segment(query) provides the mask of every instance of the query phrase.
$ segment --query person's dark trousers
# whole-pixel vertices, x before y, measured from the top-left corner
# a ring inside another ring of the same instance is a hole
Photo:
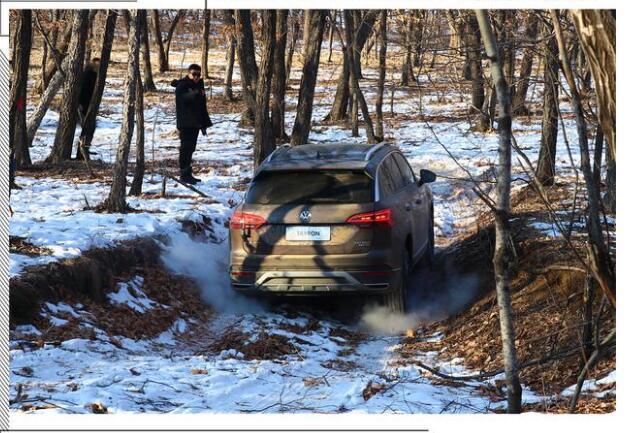
[[[180,138],[181,142],[179,158],[180,175],[183,177],[192,176],[192,169],[191,165],[193,152],[195,151],[199,132],[199,128],[182,128],[180,131]]]

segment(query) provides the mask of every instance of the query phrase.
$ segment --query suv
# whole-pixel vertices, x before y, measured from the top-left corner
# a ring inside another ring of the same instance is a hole
[[[256,171],[242,203],[236,209],[230,220],[230,276],[232,287],[237,291],[245,293],[270,293],[288,295],[352,294],[378,295],[391,310],[401,312],[405,310],[407,292],[406,277],[414,265],[421,261],[430,262],[434,250],[433,205],[432,193],[427,184],[435,180],[435,174],[427,170],[421,170],[417,179],[403,154],[395,147],[384,144],[373,145],[357,144],[329,145],[317,144],[292,147],[282,146],[275,150]]]

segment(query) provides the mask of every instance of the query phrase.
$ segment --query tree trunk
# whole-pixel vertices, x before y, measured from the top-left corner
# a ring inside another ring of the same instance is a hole
[[[412,59],[413,45],[413,40],[414,18],[411,14],[407,14],[406,18],[407,22],[405,36],[405,60],[402,67],[401,80],[401,86],[408,86],[410,81],[415,81]]]
[[[89,158],[89,151],[96,127],[97,116],[99,111],[106,82],[108,67],[110,60],[116,25],[118,14],[117,10],[108,10],[107,16],[104,28],[101,46],[100,63],[95,86],[85,118],[83,120],[81,134],[79,140],[79,148],[83,148],[84,152],[77,151],[77,159],[81,154]],[[139,15],[147,11],[138,11]]]
[[[379,10],[367,10],[362,15],[361,11],[354,11],[355,18],[353,23],[355,32],[354,37],[354,42],[355,54],[354,52],[355,69],[357,72],[357,79],[362,79],[361,53],[373,29],[374,24],[379,14]]]
[[[274,66],[274,55],[276,40],[276,10],[261,10],[262,22],[262,38],[261,42],[262,48],[259,73],[256,90],[256,103],[254,137],[254,167],[256,168],[272,153],[275,148],[275,144],[273,131],[271,127],[271,121],[269,113],[269,107],[271,88],[271,82]]]
[[[246,110],[242,115],[241,123],[244,124],[254,121],[256,108],[256,92],[258,76],[258,68],[256,64],[253,33],[251,23],[251,10],[239,9],[235,11],[235,17],[237,48],[239,63],[243,96],[246,106]]]
[[[589,239],[588,249],[591,271],[611,305],[616,308],[616,280],[614,266],[605,243],[600,218],[600,206],[599,185],[595,184],[591,168],[586,123],[579,95],[567,53],[557,11],[550,9],[559,50],[559,55],[563,72],[569,86],[573,110],[576,117],[581,158],[581,168],[586,186],[589,209],[588,215]]]
[[[37,82],[34,87],[34,91],[38,94],[42,95],[46,87],[44,83],[50,82],[57,70],[57,65],[54,59],[54,53],[49,53],[50,55],[48,59],[44,73],[44,77]],[[58,44],[55,43],[57,54],[61,61],[65,59],[72,34],[72,13],[68,13],[68,22],[64,29],[61,40]],[[54,39],[58,39],[57,35]]]
[[[348,55],[345,47],[343,50],[343,59],[342,70],[338,80],[335,96],[331,110],[325,118],[325,120],[336,121],[344,120],[347,118],[349,95],[349,78],[350,70],[348,60]]]
[[[185,10],[178,10],[175,16],[172,21],[166,36],[165,43],[164,52],[167,71],[170,69],[170,63],[169,59],[170,53],[170,48],[173,36],[176,28],[181,18],[185,13]],[[164,71],[159,70],[163,73]]]
[[[301,145],[307,143],[310,131],[313,106],[314,93],[318,72],[321,48],[326,17],[328,12],[327,10],[310,10],[309,28],[304,31],[308,36],[304,50],[303,68],[295,120],[293,130],[291,136],[291,145]]]
[[[466,51],[468,55],[470,70],[470,76],[472,83],[471,113],[476,116],[475,129],[485,131],[489,128],[489,119],[483,112],[485,96],[484,91],[484,79],[481,58],[481,43],[479,27],[474,15],[470,14],[468,17],[466,27]]]
[[[300,30],[300,25],[298,17],[295,17],[295,11],[293,15],[290,14],[292,24],[291,29],[291,37],[289,45],[289,49],[287,55],[285,71],[286,71],[287,85],[288,86],[290,82],[290,78],[292,66],[293,55],[299,34]]]
[[[599,120],[611,150],[612,159],[616,159],[616,19],[614,10],[583,9],[583,10],[571,10],[571,16],[576,27],[582,49],[586,56],[595,85],[597,95]]]
[[[211,11],[207,9],[203,12],[204,20],[203,30],[202,53],[202,60],[201,62],[202,74],[203,79],[210,78],[208,67],[209,36],[211,21]]]
[[[530,78],[532,70],[534,55],[535,41],[538,35],[538,18],[534,12],[530,11],[526,22],[525,39],[526,47],[524,51],[520,68],[519,81],[515,93],[513,103],[513,115],[516,116],[529,114],[526,105],[526,101]]]
[[[136,75],[136,89],[135,96],[136,100],[135,109],[136,131],[136,161],[132,183],[129,191],[129,195],[134,196],[139,196],[142,192],[142,187],[145,168],[145,142],[144,119],[144,104],[143,87],[141,81],[139,69]],[[140,9],[138,13],[142,12]]]
[[[557,43],[551,32],[547,31],[545,35],[547,41],[544,56],[544,76],[543,113],[541,142],[535,177],[539,180],[541,184],[546,186],[553,185],[555,176],[555,165],[556,149],[558,130],[558,86],[559,82],[558,77],[559,66],[558,59],[558,48]]]
[[[44,52],[42,58],[42,67],[40,80],[42,85],[41,91],[44,92],[48,86],[49,83],[52,76],[47,75],[48,56],[50,49],[48,44],[44,43]],[[58,26],[56,24],[60,17],[60,11],[55,9],[50,12],[50,15],[52,27],[49,33],[50,40],[52,47],[57,47],[58,40],[59,30]],[[55,54],[50,51],[50,55],[52,56]]]
[[[327,63],[332,63],[332,57],[334,38],[334,32],[336,24],[337,16],[337,10],[333,10],[331,15],[329,24],[328,43],[328,54]]]
[[[232,10],[223,10],[224,17],[226,46],[226,66],[224,80],[224,99],[229,102],[234,100],[232,85],[233,73],[235,57],[236,41],[234,34],[234,18]]]
[[[9,127],[10,147],[14,152],[15,159],[18,167],[23,167],[30,166],[31,162],[26,124],[26,110],[27,82],[29,75],[30,56],[32,43],[32,11],[28,9],[17,10],[18,14],[17,26],[15,30],[15,43],[13,47],[13,71],[11,79],[9,120]]]
[[[138,82],[140,36],[138,30],[138,11],[130,10],[130,28],[128,42],[128,58],[125,89],[123,99],[123,122],[121,127],[115,163],[113,169],[113,176],[111,189],[105,205],[108,212],[125,213],[128,209],[126,201],[126,179],[128,163],[128,158],[134,127],[134,117],[136,113],[136,89]]]
[[[616,213],[616,159],[612,156],[612,152],[609,145],[607,139],[605,148],[606,150],[606,193],[604,197],[604,202],[608,208],[611,213]]]
[[[159,11],[156,9],[151,10],[153,25],[154,32],[154,36],[158,49],[159,68],[159,72],[166,72],[169,68],[168,63],[164,48],[161,29]]]
[[[346,52],[347,50],[350,69],[350,87],[352,95],[357,98],[357,102],[362,114],[366,130],[367,142],[370,143],[374,143],[379,142],[375,136],[372,123],[364,96],[360,88],[358,80],[358,72],[356,69],[356,63],[354,59],[356,52],[354,42],[352,19],[351,12],[347,10],[344,10],[344,18],[346,22],[345,30],[346,44]]]
[[[351,103],[349,103],[350,91],[350,70],[347,52],[343,49],[343,61],[342,70],[338,78],[335,96],[331,110],[326,116],[324,120],[331,121],[337,121],[346,120],[348,116],[348,108],[351,108]],[[361,20],[361,25],[356,34],[356,41],[357,43],[355,52],[358,57],[373,27],[379,12],[378,10],[369,10]],[[355,26],[352,24],[353,34],[355,31]],[[344,21],[343,26],[348,25]],[[353,19],[350,23],[354,24]]]
[[[510,275],[510,266],[514,263],[510,257],[510,230],[509,226],[510,210],[511,162],[511,95],[504,74],[495,36],[492,30],[489,18],[485,10],[475,10],[487,55],[491,62],[492,78],[496,89],[499,106],[498,126],[499,140],[499,157],[497,179],[497,191],[495,215],[496,245],[493,259],[501,333],[508,401],[508,413],[521,413],[521,397],[522,391],[519,379],[519,364],[516,353],[511,296],[509,287]]]
[[[276,25],[276,41],[274,53],[272,89],[273,96],[272,109],[272,117],[271,119],[273,134],[277,142],[284,142],[288,138],[285,132],[285,99],[286,87],[285,54],[287,38],[287,20],[288,10],[277,10]]]
[[[150,53],[149,34],[147,15],[147,10],[138,10],[139,18],[138,22],[142,48],[142,52],[144,67],[144,92],[153,92],[157,90],[153,77],[152,70]]]
[[[87,37],[89,12],[88,10],[76,10],[74,13],[74,19],[72,33],[72,39],[70,43],[68,55],[70,59],[67,70],[65,72],[66,76],[63,88],[63,97],[60,109],[58,126],[53,147],[46,161],[50,163],[57,163],[71,158],[72,149],[78,114],[79,95],[81,87],[81,83],[83,68],[83,62],[85,51],[85,41]]]
[[[94,33],[93,31],[94,27],[94,21],[99,10],[90,10],[89,16],[88,31],[88,35],[86,41],[86,49],[84,57],[84,63],[83,67],[85,68],[91,62],[92,58],[92,48]]]
[[[377,86],[377,94],[375,106],[376,117],[375,134],[380,141],[382,141],[384,137],[383,120],[382,108],[386,70],[387,35],[387,10],[382,10],[380,14],[379,29],[379,39],[380,43],[379,50],[379,74]]]

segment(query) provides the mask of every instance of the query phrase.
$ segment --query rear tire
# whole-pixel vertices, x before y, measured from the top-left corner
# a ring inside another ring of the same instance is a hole
[[[399,278],[394,288],[389,292],[383,295],[382,302],[384,306],[394,313],[405,313],[407,305],[407,282],[410,266],[410,256],[406,248],[403,253],[403,259]]]
[[[433,213],[433,209],[431,209],[430,221],[428,233],[427,235],[428,239],[428,244],[427,249],[424,254],[422,261],[423,266],[429,266],[433,263],[435,246],[434,224]]]

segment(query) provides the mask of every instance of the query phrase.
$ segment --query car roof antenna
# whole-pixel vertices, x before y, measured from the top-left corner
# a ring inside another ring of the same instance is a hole
[[[319,151],[317,151],[316,155],[316,159],[320,159],[321,157]]]

